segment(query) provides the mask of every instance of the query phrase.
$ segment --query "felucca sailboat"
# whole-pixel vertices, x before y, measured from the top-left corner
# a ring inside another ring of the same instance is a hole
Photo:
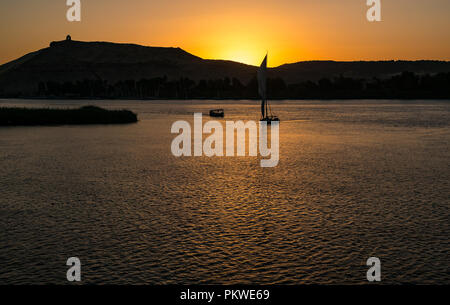
[[[269,105],[267,98],[267,63],[268,55],[266,55],[258,71],[258,81],[259,93],[262,99],[261,107],[261,111],[262,115],[261,121],[266,121],[268,125],[269,124],[273,122],[278,122],[280,121],[278,117],[274,115],[273,114]]]

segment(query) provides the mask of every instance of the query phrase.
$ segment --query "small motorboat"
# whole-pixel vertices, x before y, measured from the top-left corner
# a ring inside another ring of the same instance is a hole
[[[224,109],[216,109],[214,110],[210,110],[209,116],[210,115],[212,117],[224,117],[225,113],[224,115]]]

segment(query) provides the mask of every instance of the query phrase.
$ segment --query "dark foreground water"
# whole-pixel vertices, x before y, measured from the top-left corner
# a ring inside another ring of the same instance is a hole
[[[339,284],[366,283],[366,260],[373,255],[382,259],[382,283],[423,283],[450,284],[450,217],[450,101],[444,101],[294,101],[273,103],[282,121],[280,128],[280,165],[273,169],[261,168],[257,157],[223,158],[174,158],[171,153],[171,124],[177,120],[192,120],[192,113],[225,107],[228,120],[258,119],[258,105],[251,101],[213,102],[209,101],[149,102],[125,101],[30,101],[0,100],[0,105],[71,107],[78,104],[93,104],[113,109],[128,108],[138,112],[141,122],[133,125],[110,126],[13,127],[0,129],[0,284],[21,284],[66,283],[66,259],[75,255],[82,260],[82,283],[128,284]]]

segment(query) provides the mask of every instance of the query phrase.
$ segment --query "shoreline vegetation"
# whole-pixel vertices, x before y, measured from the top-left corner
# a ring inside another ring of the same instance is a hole
[[[0,107],[0,126],[44,126],[67,125],[80,125],[103,124],[123,124],[136,123],[138,120],[136,114],[128,110],[108,110],[94,106],[84,106],[84,107],[73,109],[27,108],[9,107]]]
[[[171,80],[166,77],[156,77],[158,78],[122,81],[112,84],[102,80],[87,80],[72,82],[40,82],[35,94],[2,94],[0,87],[0,98],[49,99],[120,99],[143,100],[200,100],[204,99],[227,100],[259,100],[256,78],[251,79],[247,84],[243,84],[238,78],[225,78],[221,79],[196,81],[186,78]],[[320,100],[339,99],[450,99],[450,73],[440,73],[433,75],[421,75],[410,72],[404,72],[386,79],[359,79],[346,77],[324,78],[317,81],[306,81],[294,84],[287,84],[282,78],[271,78],[267,79],[268,98],[272,100],[295,100],[316,99]]]

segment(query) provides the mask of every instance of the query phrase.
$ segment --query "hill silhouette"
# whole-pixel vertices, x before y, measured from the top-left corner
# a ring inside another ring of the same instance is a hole
[[[121,44],[105,42],[86,42],[67,40],[52,43],[47,47],[0,66],[0,97],[51,97],[68,98],[72,97],[137,98],[257,98],[255,87],[255,79],[257,67],[231,61],[202,59],[179,48],[148,47],[132,44]],[[406,71],[417,77],[430,76],[450,72],[450,62],[440,61],[369,61],[347,62],[325,61],[309,61],[283,65],[269,70],[269,90],[272,86],[272,97],[283,98],[308,98],[371,97],[361,93],[352,95],[355,90],[367,87],[364,80],[374,80],[379,83],[401,75]],[[345,82],[345,94],[341,96],[331,89],[335,83],[339,87]],[[318,93],[331,90],[328,95],[322,96]],[[323,79],[328,79],[332,85],[328,86]],[[377,97],[389,97],[390,92],[386,94]],[[349,83],[350,79],[362,84]]]
[[[61,83],[88,80],[102,80],[112,84],[120,81],[159,77],[167,76],[170,80],[188,76],[194,80],[220,78],[226,75],[235,75],[244,81],[250,79],[256,68],[234,62],[215,60],[204,60],[177,48],[146,47],[132,44],[120,44],[104,42],[61,41],[52,43],[50,47],[28,54],[4,65],[0,66],[0,94],[7,95],[20,93],[24,95],[29,95],[36,91],[39,82],[57,82]]]
[[[316,81],[325,78],[342,77],[355,78],[362,78],[366,79],[373,78],[385,79],[405,72],[410,72],[418,74],[433,74],[450,72],[450,62],[444,61],[418,60],[419,61],[390,60],[392,61],[353,61],[349,62],[327,61],[308,61],[282,65],[274,69],[272,76],[279,77],[288,80],[288,83],[296,83],[309,80]]]

